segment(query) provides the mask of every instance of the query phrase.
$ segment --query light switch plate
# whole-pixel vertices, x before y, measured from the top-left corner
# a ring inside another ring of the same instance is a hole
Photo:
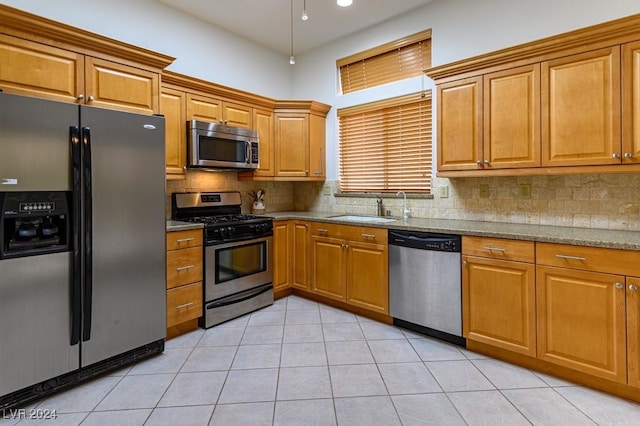
[[[331,187],[328,185],[324,185],[322,190],[322,194],[325,195],[331,195]]]
[[[489,186],[485,184],[479,186],[480,194],[480,198],[489,198]]]
[[[519,197],[522,199],[530,199],[531,197],[531,185],[529,184],[520,184],[519,187]]]
[[[447,186],[443,186],[439,188],[440,194],[440,198],[448,198],[449,196],[449,187]]]

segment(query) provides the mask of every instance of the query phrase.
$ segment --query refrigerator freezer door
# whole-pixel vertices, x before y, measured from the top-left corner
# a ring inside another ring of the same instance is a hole
[[[90,132],[91,157],[91,186],[92,214],[91,227],[92,287],[85,295],[90,296],[91,304],[83,306],[86,324],[90,323],[90,330],[83,330],[86,341],[82,343],[82,366],[86,366],[163,338],[166,334],[165,233],[165,215],[164,118],[81,106],[81,127]]]
[[[69,296],[71,253],[65,252],[38,256],[25,257],[0,261],[0,395],[4,395],[37,383],[79,369],[79,345],[70,345],[71,333],[70,315],[71,309]]]
[[[78,123],[78,105],[0,93],[0,127],[2,135],[0,139],[0,192],[9,191],[64,191],[71,190],[69,143],[69,127]]]

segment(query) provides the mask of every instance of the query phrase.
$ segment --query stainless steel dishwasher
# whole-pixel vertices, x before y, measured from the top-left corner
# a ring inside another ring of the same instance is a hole
[[[389,230],[389,283],[390,313],[396,325],[451,342],[466,347],[466,341],[462,336],[461,267],[461,237],[457,235],[397,230]]]

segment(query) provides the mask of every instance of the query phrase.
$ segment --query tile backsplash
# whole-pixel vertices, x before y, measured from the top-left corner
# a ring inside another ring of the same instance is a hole
[[[456,219],[535,224],[591,228],[640,231],[640,174],[590,174],[578,175],[465,178],[444,179],[436,177],[433,182],[433,199],[409,198],[407,202],[411,217]],[[298,184],[294,189],[295,204],[298,210],[312,210],[339,214],[348,213],[376,215],[376,198],[338,197],[325,195],[327,184],[332,194],[337,190],[337,181],[322,184],[310,183]],[[392,195],[383,199],[384,209],[390,209],[393,216],[401,216],[403,200]],[[443,192],[448,193],[446,198],[441,197],[441,187],[448,187]]]
[[[407,202],[411,217],[479,220],[484,221],[551,225],[590,228],[640,231],[640,174],[588,174],[578,175],[465,178],[444,179],[433,178],[433,198],[409,198]],[[346,213],[372,215],[377,213],[376,197],[365,197],[333,196],[338,188],[338,181],[316,182],[238,182],[236,172],[190,172],[185,180],[167,181],[167,217],[170,217],[170,192],[241,190],[243,200],[242,211],[246,213],[250,212],[252,199],[247,194],[249,190],[266,189],[265,204],[267,212],[305,210],[339,214]],[[390,210],[392,216],[401,216],[403,200],[393,194],[383,197],[384,208]]]

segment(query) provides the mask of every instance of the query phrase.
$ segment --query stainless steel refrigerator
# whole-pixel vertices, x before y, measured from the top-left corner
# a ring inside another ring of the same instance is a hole
[[[0,263],[0,408],[3,412],[84,380],[163,351],[166,328],[164,122],[163,118],[0,93]]]

